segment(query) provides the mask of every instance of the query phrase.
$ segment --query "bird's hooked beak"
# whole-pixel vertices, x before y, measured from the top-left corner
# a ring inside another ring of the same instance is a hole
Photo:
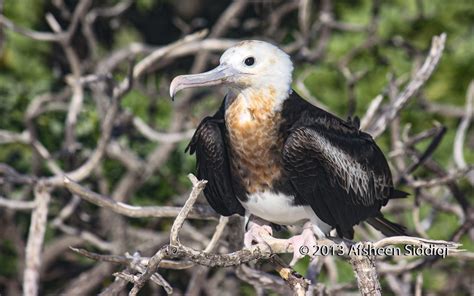
[[[172,81],[170,85],[170,97],[173,99],[176,93],[181,90],[187,88],[192,88],[206,86],[210,86],[222,84],[230,81],[233,76],[239,74],[239,71],[230,65],[226,64],[221,64],[213,69],[209,71],[203,73],[187,75],[182,75],[175,77]]]

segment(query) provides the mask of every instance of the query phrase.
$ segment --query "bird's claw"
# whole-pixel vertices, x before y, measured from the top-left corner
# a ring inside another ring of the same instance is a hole
[[[266,243],[265,238],[264,240],[263,236],[273,235],[273,232],[271,227],[267,225],[263,225],[253,224],[249,227],[249,230],[245,233],[244,238],[244,246],[248,248],[252,245],[253,242],[260,243]]]
[[[302,258],[306,255],[313,256],[312,251],[316,245],[316,239],[314,234],[311,229],[306,228],[300,235],[296,235],[288,239],[290,244],[293,246],[293,257],[290,263],[292,267],[296,264],[298,260]]]

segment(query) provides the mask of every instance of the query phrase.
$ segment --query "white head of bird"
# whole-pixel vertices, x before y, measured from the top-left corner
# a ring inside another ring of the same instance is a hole
[[[181,75],[174,78],[170,86],[170,96],[173,97],[180,89],[218,85],[225,85],[236,95],[242,97],[247,103],[251,103],[252,100],[262,96],[272,97],[271,104],[272,109],[276,110],[280,109],[283,102],[288,96],[291,91],[291,87],[293,66],[289,56],[283,51],[277,47],[269,43],[256,40],[251,40],[247,41],[243,41],[225,51],[220,58],[220,64],[215,68],[207,72],[189,75]]]

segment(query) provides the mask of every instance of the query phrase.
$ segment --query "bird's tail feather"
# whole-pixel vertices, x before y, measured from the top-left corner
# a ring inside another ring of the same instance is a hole
[[[403,236],[408,235],[406,231],[406,227],[388,220],[381,215],[380,216],[374,217],[367,219],[367,222],[372,226],[378,230],[383,234],[388,237],[393,236]]]
[[[400,190],[394,189],[393,188],[390,195],[390,199],[395,199],[408,197],[407,196],[410,194],[408,193]]]

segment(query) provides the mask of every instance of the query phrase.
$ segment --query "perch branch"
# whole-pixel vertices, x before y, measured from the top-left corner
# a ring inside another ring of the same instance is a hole
[[[199,181],[194,175],[190,174],[188,176],[194,186],[189,197],[185,204],[176,218],[172,226],[170,233],[170,245],[180,245],[179,238],[178,239],[179,230],[181,229],[186,218],[190,212],[196,200],[206,185],[207,181],[203,180]],[[134,282],[134,286],[130,292],[130,295],[136,295],[150,277],[157,269],[160,263],[165,257],[165,247],[161,249],[150,259],[149,264],[145,272],[140,276],[138,280]]]

